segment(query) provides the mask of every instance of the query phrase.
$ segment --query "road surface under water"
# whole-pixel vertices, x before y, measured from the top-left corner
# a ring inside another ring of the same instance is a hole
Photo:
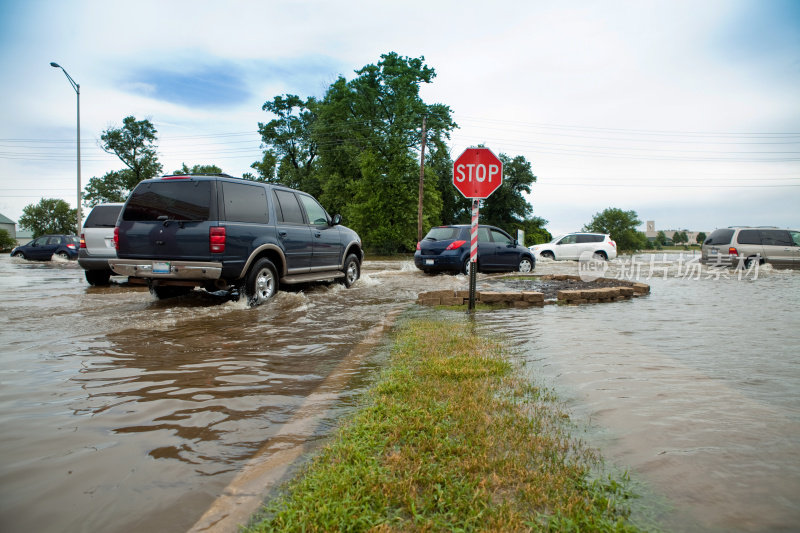
[[[407,261],[367,261],[360,281],[351,290],[334,283],[279,293],[273,301],[254,309],[199,291],[175,300],[157,301],[145,290],[116,284],[106,288],[89,287],[75,262],[31,262],[1,256],[0,265],[0,531],[187,531],[255,454],[273,454],[323,440],[381,364],[381,355],[346,364],[356,347],[390,315],[408,310],[421,290],[466,287],[466,276],[424,276]],[[589,428],[581,437],[598,447],[614,465],[630,471],[646,490],[640,506],[671,531],[754,531],[792,529],[800,522],[800,367],[798,363],[800,272],[765,269],[744,279],[703,269],[696,280],[683,261],[639,256],[636,270],[629,259],[613,261],[607,274],[651,283],[652,295],[627,302],[477,313],[478,327],[506,334],[526,372],[556,388],[571,406],[575,419]],[[535,273],[577,273],[576,262],[540,262]],[[671,513],[648,503],[662,498],[672,509]],[[422,310],[462,321],[464,314]],[[498,282],[479,276],[479,287],[496,287]]]

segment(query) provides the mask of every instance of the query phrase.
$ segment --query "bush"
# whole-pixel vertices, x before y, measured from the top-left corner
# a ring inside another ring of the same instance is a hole
[[[0,229],[0,251],[5,252],[9,251],[16,246],[16,241],[12,238],[7,230]]]

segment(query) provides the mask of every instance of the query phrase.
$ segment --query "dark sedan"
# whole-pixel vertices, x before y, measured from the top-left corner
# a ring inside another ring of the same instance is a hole
[[[80,239],[76,236],[70,235],[43,235],[26,244],[15,247],[11,252],[11,257],[18,257],[31,260],[51,260],[53,256],[63,259],[77,259],[79,252]]]
[[[449,271],[459,273],[469,273],[470,237],[471,225],[451,225],[432,228],[418,245],[414,258],[416,267],[426,272]],[[506,232],[493,226],[479,225],[478,232],[478,272],[510,271],[531,272],[535,267],[535,259],[528,249],[521,245]]]

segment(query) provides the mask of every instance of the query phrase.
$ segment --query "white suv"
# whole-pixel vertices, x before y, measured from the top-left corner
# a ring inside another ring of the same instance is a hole
[[[584,253],[591,253],[597,258],[604,260],[611,260],[617,257],[616,243],[611,239],[610,235],[605,234],[580,232],[576,232],[556,237],[548,243],[530,246],[530,250],[537,259],[566,260],[579,260]]]
[[[84,224],[81,232],[78,262],[85,271],[85,276],[88,283],[97,286],[108,285],[113,273],[108,263],[109,259],[117,258],[113,240],[115,224],[123,205],[122,203],[107,203],[94,206]]]

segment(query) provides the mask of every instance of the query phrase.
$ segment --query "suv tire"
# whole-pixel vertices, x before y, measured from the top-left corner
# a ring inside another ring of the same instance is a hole
[[[244,290],[248,303],[252,306],[256,306],[262,304],[275,295],[278,289],[278,277],[277,270],[271,261],[266,258],[260,258],[253,266],[248,273],[246,278]]]
[[[107,286],[110,282],[111,272],[106,270],[85,270],[85,276],[88,283],[93,286]]]
[[[346,257],[344,271],[345,275],[343,283],[348,289],[360,278],[360,264],[355,254],[351,254]]]

